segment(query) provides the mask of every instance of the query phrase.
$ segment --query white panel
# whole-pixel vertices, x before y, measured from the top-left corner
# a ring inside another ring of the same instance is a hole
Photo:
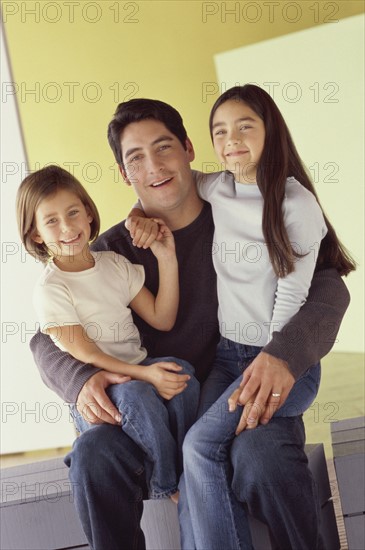
[[[352,253],[359,265],[357,271],[345,280],[353,298],[341,328],[334,351],[363,352],[364,332],[364,102],[364,17],[360,15],[334,23],[329,23],[216,55],[215,62],[221,92],[237,84],[256,83],[269,92],[279,107],[290,129],[299,152],[305,163],[310,169],[322,204],[342,241]]]
[[[55,394],[46,388],[40,378],[29,348],[29,340],[35,331],[36,317],[31,303],[32,289],[42,269],[41,264],[37,262],[22,249],[17,230],[15,212],[15,200],[17,189],[21,180],[26,174],[26,160],[14,98],[11,94],[11,75],[6,54],[3,32],[1,27],[1,172],[1,297],[1,454],[41,449],[69,446],[74,438],[73,426],[69,419],[68,408]]]

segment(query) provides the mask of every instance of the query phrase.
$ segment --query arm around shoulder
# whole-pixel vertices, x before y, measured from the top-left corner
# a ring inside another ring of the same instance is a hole
[[[30,342],[30,348],[33,354],[34,360],[40,372],[41,377],[44,383],[62,399],[66,402],[75,403],[79,393],[87,380],[99,370],[90,364],[85,364],[75,359],[68,353],[60,350],[52,340],[51,337],[38,331],[33,337]]]
[[[322,359],[333,348],[342,320],[350,302],[350,296],[347,288],[341,277],[336,270],[331,268],[317,271],[314,275],[306,302],[295,316],[284,327],[281,332],[274,332],[272,340],[264,349],[265,352],[287,362],[290,370],[296,379],[310,367]]]

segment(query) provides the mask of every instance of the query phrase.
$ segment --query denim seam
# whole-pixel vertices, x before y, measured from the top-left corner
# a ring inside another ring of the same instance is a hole
[[[227,436],[223,442],[218,447],[215,459],[220,464],[220,468],[222,473],[222,479],[224,479],[226,484],[228,503],[228,507],[231,518],[232,523],[234,527],[234,534],[236,541],[237,549],[240,550],[241,548],[240,542],[236,526],[234,514],[230,496],[230,489],[224,465],[224,463],[228,461],[228,455],[225,461],[218,460],[222,446],[224,450],[224,443],[232,438]]]
[[[167,489],[167,490],[160,493],[151,493],[149,494],[154,496],[152,498],[158,499],[161,498],[165,498],[165,496],[169,497],[177,491],[177,484],[176,482],[175,489]],[[135,427],[132,421],[129,418],[129,425],[137,435],[139,439],[141,437],[138,431]],[[149,453],[149,448],[144,445],[138,442],[138,446],[147,454]],[[153,482],[153,478],[151,478],[150,482],[152,483]],[[158,496],[161,495],[163,496]]]

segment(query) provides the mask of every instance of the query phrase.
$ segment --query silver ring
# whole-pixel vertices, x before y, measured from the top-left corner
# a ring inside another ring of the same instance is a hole
[[[279,393],[272,393],[272,397],[276,398],[281,396],[281,394]]]

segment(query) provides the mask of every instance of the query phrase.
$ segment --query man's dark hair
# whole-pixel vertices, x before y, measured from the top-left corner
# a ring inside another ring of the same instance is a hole
[[[120,166],[124,167],[123,162],[120,140],[121,134],[126,127],[132,123],[150,119],[159,121],[165,125],[167,129],[177,137],[186,151],[186,145],[187,133],[181,116],[178,111],[171,106],[161,101],[149,99],[138,98],[119,104],[112,120],[108,126],[108,140],[117,162]]]

